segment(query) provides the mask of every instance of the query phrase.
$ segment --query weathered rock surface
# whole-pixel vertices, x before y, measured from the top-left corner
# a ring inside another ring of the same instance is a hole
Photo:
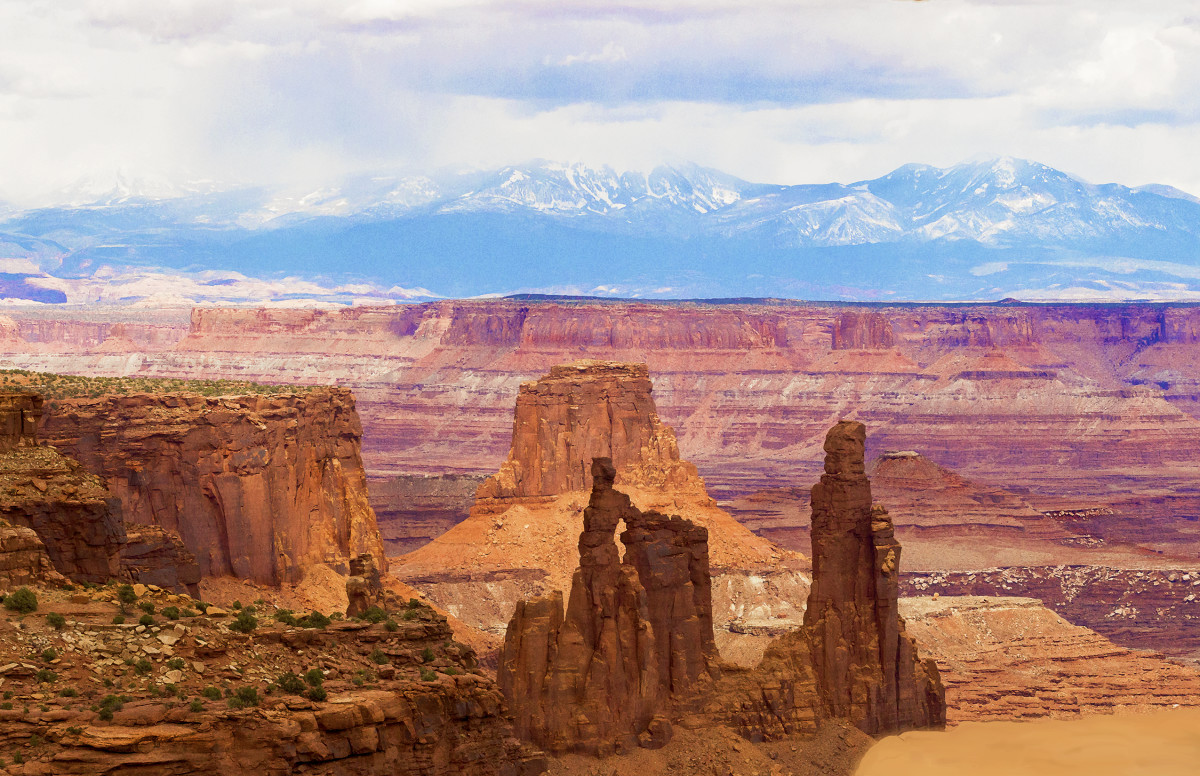
[[[915,642],[906,633],[897,609],[901,548],[885,509],[872,505],[871,488],[864,469],[865,427],[856,421],[841,421],[827,434],[825,472],[812,490],[812,543],[813,581],[803,623],[811,641],[814,674],[822,711],[828,717],[848,719],[866,733],[877,734],[945,724],[945,701],[935,662],[918,658]]]
[[[394,560],[391,573],[428,594],[431,600],[471,626],[500,635],[518,601],[569,589],[578,558],[578,516],[589,501],[591,460],[584,455],[611,458],[616,470],[616,484],[639,510],[681,514],[708,530],[718,626],[725,630],[733,622],[769,623],[781,631],[799,622],[808,580],[803,557],[777,548],[751,532],[713,504],[695,467],[680,459],[672,430],[658,420],[645,365],[585,361],[553,368],[542,380],[523,386],[517,396],[511,454],[497,474],[483,483],[469,518],[418,550]]]
[[[47,552],[59,572],[77,581],[104,582],[120,573],[119,553],[126,539],[121,520],[120,506],[99,478],[85,471],[79,463],[51,447],[39,446],[37,442],[38,425],[42,415],[43,398],[31,393],[0,394],[0,515],[12,523],[32,528],[44,544]]]
[[[33,530],[24,526],[14,525],[0,517],[0,587],[10,591],[20,586],[65,582],[65,578],[56,571],[44,545]]]
[[[58,400],[44,420],[43,438],[82,461],[87,468],[102,475],[120,500],[127,523],[159,526],[179,535],[205,575],[232,575],[268,584],[299,581],[307,565],[326,564],[345,573],[350,558],[365,551],[383,558],[382,545],[368,501],[359,445],[361,431],[352,393],[339,389],[318,389],[290,395],[209,397],[183,394],[112,396]]]
[[[921,642],[922,652],[937,660],[946,689],[947,723],[1047,717],[1061,717],[1200,705],[1200,670],[1163,659],[1162,653],[1127,649],[1086,628],[1071,624],[1032,598],[941,596],[900,599],[900,607],[910,632]]]
[[[204,614],[194,599],[135,584],[140,604],[154,604],[161,616],[174,606],[184,613],[177,621],[156,617],[154,625],[114,624],[116,591],[113,586],[87,592],[37,588],[38,612],[19,616],[0,608],[0,678],[8,700],[0,711],[0,758],[5,772],[25,776],[56,776],[139,773],[148,776],[210,776],[214,773],[273,775],[377,776],[383,774],[434,776],[534,776],[545,769],[545,757],[513,739],[496,684],[478,671],[471,650],[455,642],[445,619],[422,604],[391,612],[393,626],[356,621],[334,622],[321,629],[281,623],[265,604],[258,607],[258,627],[240,634],[228,627],[229,612],[212,605]],[[201,692],[205,688],[236,690],[232,701]],[[63,618],[56,628],[49,613]]]
[[[482,475],[458,474],[438,475],[399,475],[394,477],[369,479],[368,485],[371,505],[374,511],[387,554],[391,556],[403,554],[419,548],[468,517],[479,485],[487,478]]]
[[[148,585],[152,584],[168,590],[197,596],[199,592],[198,584],[202,575],[194,556],[186,547],[178,535],[159,526],[133,524],[125,526],[126,542],[120,550],[120,564],[124,575],[135,581]]]
[[[609,458],[595,458],[589,476],[593,488],[579,539],[579,562],[564,615],[561,594],[519,603],[507,630],[499,671],[500,687],[514,712],[517,735],[555,753],[574,750],[601,756],[642,746],[663,746],[670,735],[673,705],[716,672],[706,530],[680,518],[637,510],[626,495],[612,488],[616,472]],[[626,550],[621,561],[613,534],[622,521],[627,528],[620,536]]]

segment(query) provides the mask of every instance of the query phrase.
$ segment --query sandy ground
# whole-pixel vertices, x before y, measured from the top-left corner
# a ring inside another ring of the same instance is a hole
[[[869,750],[856,771],[856,776],[1074,776],[1197,776],[1200,772],[1200,709],[1181,708],[1147,713],[1087,717],[1071,720],[1048,719],[1029,722],[966,723],[944,732],[917,731],[885,738]]]

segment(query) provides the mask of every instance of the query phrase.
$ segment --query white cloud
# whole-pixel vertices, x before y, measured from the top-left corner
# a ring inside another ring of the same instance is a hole
[[[1200,20],[1187,0],[1138,4],[1091,0],[1026,3],[949,0],[923,3],[694,1],[549,4],[532,0],[56,0],[53,4],[0,0],[0,199],[22,201],[88,174],[113,171],[269,182],[328,179],[358,169],[490,166],[540,157],[637,167],[692,159],[752,179],[786,182],[872,178],[910,160],[946,165],[983,152],[1030,157],[1096,181],[1163,182],[1200,194],[1200,158],[1191,152],[1200,119]]]

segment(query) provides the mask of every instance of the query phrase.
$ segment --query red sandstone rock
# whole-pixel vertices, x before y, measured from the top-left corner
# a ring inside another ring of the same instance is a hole
[[[43,543],[32,529],[12,524],[0,518],[0,586],[9,591],[21,586],[44,584],[58,584],[66,581],[64,577],[56,571]]]
[[[201,573],[194,556],[186,547],[178,535],[159,526],[133,524],[125,526],[126,542],[121,548],[120,557],[122,572],[134,581],[156,585],[164,589],[198,596]]]
[[[638,511],[624,494],[612,488],[615,472],[609,459],[596,458],[591,469],[593,488],[579,540],[579,563],[564,616],[561,594],[519,603],[508,628],[499,671],[500,686],[515,714],[517,734],[551,751],[581,751],[600,755],[629,750],[638,744],[661,747],[671,735],[668,720],[673,704],[716,673],[707,559],[707,532],[683,519]],[[612,536],[622,520],[629,528],[620,536],[627,549],[622,563]]]
[[[367,498],[359,445],[361,431],[352,393],[338,389],[317,389],[295,395],[211,397],[184,394],[109,396],[93,399],[62,399],[44,420],[44,439],[78,457],[88,468],[103,475],[121,501],[126,522],[157,525],[179,535],[206,575],[233,575],[267,584],[299,581],[306,565],[324,563],[345,573],[350,558],[364,551],[383,558],[382,546]]]
[[[915,644],[904,632],[904,625],[897,612],[900,547],[885,509],[872,507],[870,484],[864,471],[865,427],[856,421],[841,421],[827,434],[825,472],[812,490],[812,540],[813,582],[805,614],[805,628],[811,640],[814,675],[824,716],[847,719],[872,735],[945,723],[944,693],[933,661],[918,661]]]

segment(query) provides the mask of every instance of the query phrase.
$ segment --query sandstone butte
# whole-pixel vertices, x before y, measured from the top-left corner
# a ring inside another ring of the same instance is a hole
[[[812,491],[814,577],[802,628],[775,641],[755,671],[721,671],[712,635],[712,609],[707,557],[709,532],[684,519],[641,510],[613,486],[615,471],[609,458],[595,458],[592,467],[592,490],[578,543],[579,561],[564,614],[562,594],[520,602],[507,628],[499,672],[500,686],[514,711],[516,734],[552,752],[577,751],[599,754],[666,745],[673,725],[727,724],[752,740],[816,732],[819,721],[843,720],[872,735],[946,724],[945,696],[935,662],[921,659],[897,609],[900,548],[884,510],[872,507],[870,486],[863,469],[864,426],[856,422],[840,422],[826,436],[826,472]],[[612,534],[623,524],[624,559],[620,557]]]
[[[730,639],[729,627],[782,629],[801,618],[798,603],[808,591],[804,557],[778,548],[756,536],[713,503],[695,466],[681,459],[673,431],[658,419],[646,365],[584,361],[554,367],[539,380],[522,385],[517,394],[510,455],[495,474],[480,485],[469,518],[419,549],[393,560],[392,574],[428,594],[433,601],[467,624],[500,635],[518,600],[566,589],[578,561],[575,529],[592,487],[591,461],[598,456],[613,460],[617,485],[640,510],[682,514],[709,532],[709,551],[714,572],[713,599],[719,639]]]
[[[151,536],[158,530],[177,535],[205,577],[231,576],[268,585],[300,582],[308,568],[323,564],[345,575],[350,559],[365,551],[383,559],[382,544],[368,500],[360,449],[361,428],[351,392],[334,388],[319,388],[293,394],[208,397],[194,394],[140,394],[56,399],[43,421],[42,438],[106,480],[133,535],[125,554],[152,559],[163,542]]]

